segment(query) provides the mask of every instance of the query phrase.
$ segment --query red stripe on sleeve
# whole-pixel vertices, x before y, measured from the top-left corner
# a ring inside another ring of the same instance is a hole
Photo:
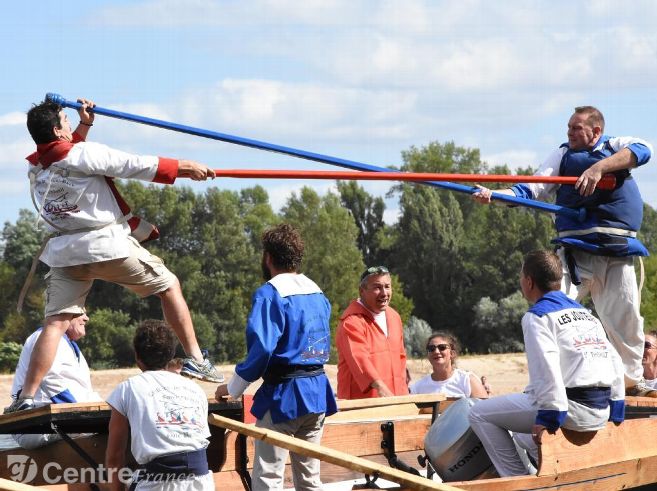
[[[178,168],[179,164],[178,160],[169,158],[159,157],[158,166],[153,182],[164,184],[173,184],[178,174]]]

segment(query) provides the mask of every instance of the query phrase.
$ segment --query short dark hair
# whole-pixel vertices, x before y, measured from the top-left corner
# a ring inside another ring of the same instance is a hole
[[[599,126],[604,133],[605,123],[604,116],[598,109],[593,106],[579,106],[575,108],[575,114],[583,114],[587,116],[587,124],[592,127]]]
[[[133,345],[136,356],[145,366],[148,370],[154,370],[165,369],[167,365],[174,357],[177,344],[177,339],[175,334],[169,326],[162,320],[149,319],[142,322],[137,329],[133,341]]]
[[[539,289],[543,292],[555,291],[560,289],[563,275],[562,263],[558,256],[554,252],[545,250],[537,250],[528,253],[524,259],[522,270],[524,276],[529,277],[534,281]]]
[[[27,127],[30,134],[36,144],[45,144],[56,140],[57,138],[53,130],[54,127],[61,128],[59,116],[62,106],[56,103],[48,101],[44,101],[37,105],[35,105],[27,112]]]
[[[304,243],[298,230],[290,224],[282,223],[265,231],[262,236],[262,243],[263,251],[269,254],[273,264],[277,269],[289,272],[298,272],[302,262],[304,254]]]

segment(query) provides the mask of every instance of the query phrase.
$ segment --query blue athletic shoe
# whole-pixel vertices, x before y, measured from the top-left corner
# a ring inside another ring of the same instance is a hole
[[[5,408],[3,414],[7,414],[16,412],[21,411],[32,409],[35,407],[34,399],[31,397],[22,398],[18,397],[20,398],[15,399],[10,406]]]
[[[204,358],[203,362],[198,362],[191,357],[184,359],[183,365],[181,369],[181,375],[206,381],[216,383],[223,383],[225,379],[223,375],[217,371],[207,356],[207,352],[203,351]]]

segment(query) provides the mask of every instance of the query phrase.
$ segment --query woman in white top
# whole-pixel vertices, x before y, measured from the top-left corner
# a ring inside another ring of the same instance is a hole
[[[657,330],[653,330],[645,334],[645,344],[642,362],[643,366],[643,375],[647,386],[653,389],[657,389]]]
[[[460,344],[457,338],[450,333],[443,331],[432,333],[427,342],[426,346],[427,352],[427,357],[432,367],[432,373],[411,384],[409,389],[412,394],[443,392],[447,397],[463,397],[488,398],[488,393],[477,376],[470,372],[457,368],[455,362],[460,350]]]

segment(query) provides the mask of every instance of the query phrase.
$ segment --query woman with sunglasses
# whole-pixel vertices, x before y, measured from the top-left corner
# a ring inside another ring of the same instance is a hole
[[[432,367],[432,373],[411,384],[409,389],[412,394],[429,393],[442,393],[449,397],[461,397],[488,398],[488,394],[477,375],[467,371],[457,368],[455,362],[460,350],[460,344],[457,338],[448,332],[440,331],[432,334],[426,342],[427,357]]]
[[[643,373],[646,385],[652,389],[657,389],[657,330],[653,330],[645,334],[645,342],[642,362],[644,371]]]

